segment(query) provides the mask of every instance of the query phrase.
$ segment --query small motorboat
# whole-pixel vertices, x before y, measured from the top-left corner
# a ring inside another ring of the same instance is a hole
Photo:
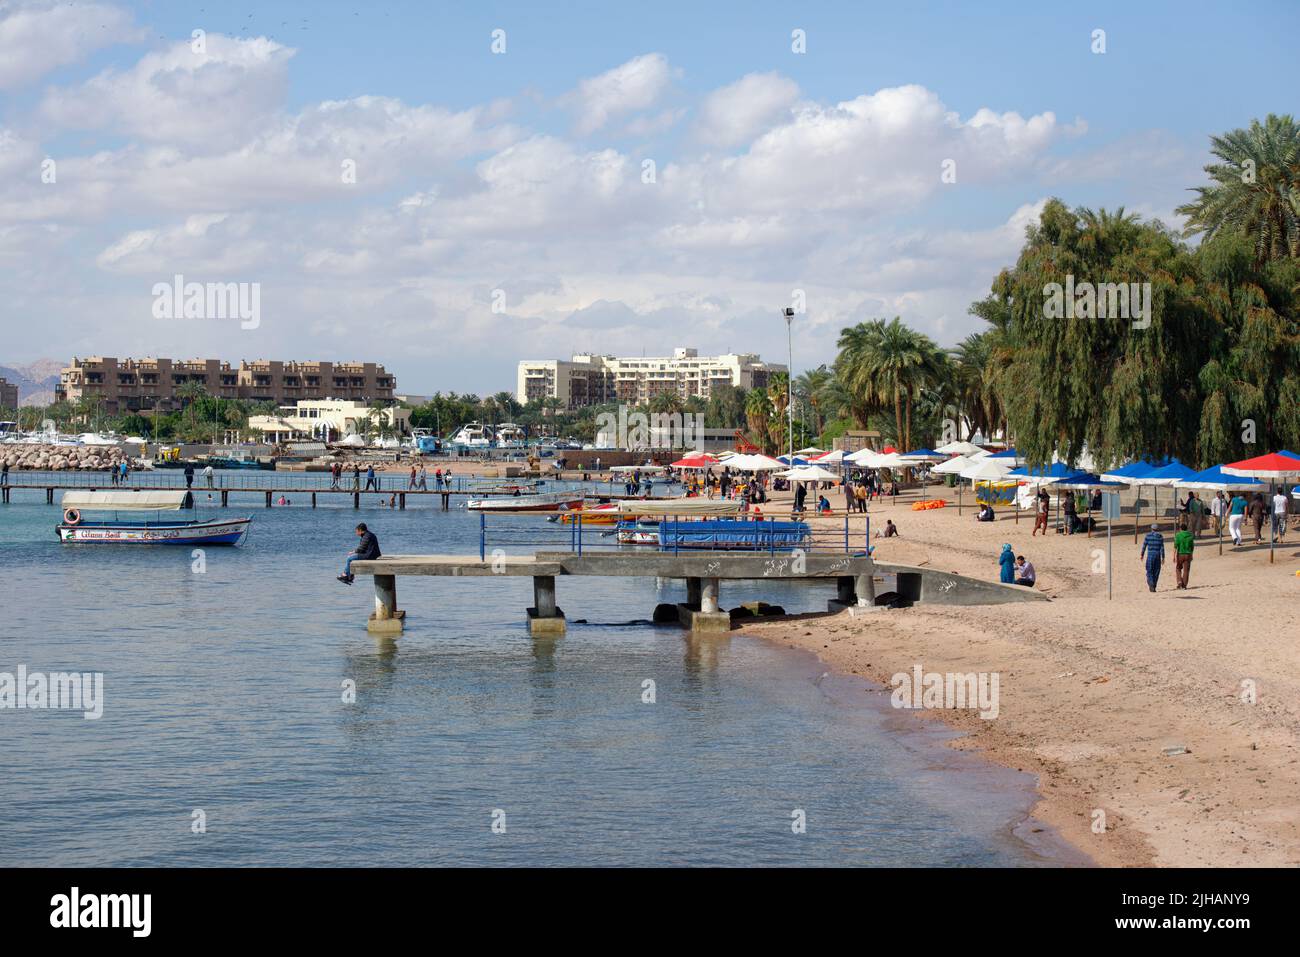
[[[585,525],[617,525],[620,521],[620,511],[618,501],[592,505],[587,505],[578,510],[563,513],[557,516],[560,523],[571,524],[580,521]]]
[[[517,493],[507,496],[478,498],[470,499],[465,507],[470,510],[489,512],[562,512],[581,509],[584,499],[584,493],[579,491],[527,494]]]
[[[61,542],[83,544],[157,544],[191,546],[196,545],[239,545],[244,538],[251,522],[251,517],[223,520],[166,520],[161,514],[193,506],[190,492],[183,490],[150,490],[146,491],[68,491],[63,496],[63,521],[55,528]],[[120,518],[122,512],[134,516],[143,513],[157,513],[155,518]],[[105,513],[110,517],[88,519],[85,513]]]

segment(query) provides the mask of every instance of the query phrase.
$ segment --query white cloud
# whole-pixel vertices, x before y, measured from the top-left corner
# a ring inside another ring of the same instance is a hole
[[[613,118],[653,107],[672,80],[672,71],[666,57],[658,52],[638,56],[600,75],[582,80],[575,89],[561,100],[576,112],[576,129],[583,134],[589,134],[603,127]]]
[[[56,69],[79,61],[95,50],[112,44],[139,40],[142,32],[133,25],[131,15],[116,6],[98,3],[60,3],[46,2],[7,4],[0,5],[0,90],[16,90]]]
[[[705,98],[700,107],[696,127],[696,135],[704,142],[720,146],[732,146],[750,140],[780,116],[785,115],[799,96],[799,87],[795,82],[776,73],[750,73],[737,81],[716,90]]]

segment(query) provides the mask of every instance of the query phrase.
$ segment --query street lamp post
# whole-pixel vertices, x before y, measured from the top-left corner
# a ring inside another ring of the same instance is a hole
[[[787,325],[788,352],[789,362],[787,372],[787,401],[788,423],[787,428],[789,445],[788,450],[790,462],[789,467],[794,468],[793,461],[794,455],[792,387],[793,371],[792,346],[792,323],[796,311],[791,307],[787,307],[782,311]]]

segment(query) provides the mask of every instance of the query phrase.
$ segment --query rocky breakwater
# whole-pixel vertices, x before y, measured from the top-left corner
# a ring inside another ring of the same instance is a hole
[[[47,444],[19,445],[0,446],[0,458],[12,470],[41,471],[105,471],[126,461],[133,466],[139,461],[117,446],[68,446]]]

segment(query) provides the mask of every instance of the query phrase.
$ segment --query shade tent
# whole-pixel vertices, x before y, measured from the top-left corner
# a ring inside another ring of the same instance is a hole
[[[947,455],[930,449],[918,449],[908,452],[899,454],[899,458],[909,464],[917,464],[927,462],[933,462],[942,461],[947,458]]]
[[[934,451],[947,455],[953,455],[970,456],[976,453],[985,451],[980,447],[965,441],[954,441],[938,447]]]
[[[764,455],[752,454],[741,454],[728,459],[726,463],[727,468],[740,471],[755,471],[781,470],[787,468],[787,463],[778,460]]]
[[[1175,489],[1185,489],[1219,491],[1265,491],[1266,485],[1256,479],[1237,475],[1231,475],[1223,471],[1223,466],[1214,466],[1172,483]]]
[[[991,457],[987,457],[972,461],[970,465],[959,473],[962,478],[974,481],[995,481],[1007,478],[1012,469],[1008,463],[996,461]]]
[[[1013,448],[1009,448],[1000,452],[990,453],[990,458],[1001,459],[1014,459],[1019,460],[1019,456],[1017,450]]]
[[[1051,483],[1054,489],[1119,491],[1129,487],[1128,483],[1106,479],[1102,476],[1080,471],[1070,474]]]
[[[1013,469],[1008,472],[1006,477],[1019,480],[1024,484],[1031,485],[1043,485],[1052,484],[1079,472],[1065,463],[1057,462],[1045,467],[1035,468],[1024,466]],[[989,461],[997,460],[1000,456],[991,456]]]
[[[809,464],[808,460],[797,454],[792,457],[788,455],[778,456],[777,461],[781,467],[804,466]]]
[[[711,468],[719,464],[719,460],[708,454],[689,456],[677,461],[673,462],[670,467],[684,469],[706,469]]]
[[[825,469],[815,466],[805,466],[777,473],[781,477],[786,478],[793,482],[812,481],[834,481],[839,477]]]
[[[972,460],[963,455],[957,455],[934,466],[931,471],[937,474],[954,474],[959,475],[964,469],[968,468],[973,464]]]
[[[1224,472],[1231,475],[1244,476],[1268,480],[1270,484],[1293,481],[1300,478],[1300,458],[1289,452],[1283,451],[1228,464],[1222,467]],[[1274,562],[1274,549],[1275,537],[1270,513],[1270,563]]]
[[[837,466],[841,464],[846,457],[846,453],[841,450],[836,450],[814,456],[810,461],[810,464],[815,464],[819,466]]]
[[[825,453],[825,450],[822,450],[816,447],[808,447],[803,449],[797,450],[793,453],[797,456],[814,457],[819,456]]]

